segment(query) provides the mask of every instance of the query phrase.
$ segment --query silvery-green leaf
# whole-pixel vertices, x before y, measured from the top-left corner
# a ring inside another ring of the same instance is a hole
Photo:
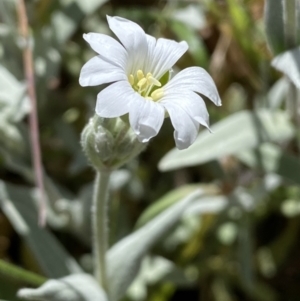
[[[5,183],[6,182],[0,181],[0,207],[11,223],[16,232],[24,239],[33,253],[38,263],[43,271],[48,277],[55,278],[64,276],[73,273],[81,272],[81,269],[74,259],[70,256],[64,248],[52,234],[44,228],[39,227],[37,219],[38,214],[34,205],[32,190],[27,188]]]
[[[273,53],[277,54],[285,50],[284,24],[284,9],[282,0],[265,0],[265,25],[268,43]],[[294,0],[287,0],[292,1]]]
[[[272,61],[272,66],[286,75],[294,84],[299,90],[300,88],[300,47],[298,47],[291,50],[289,50],[283,53],[276,56]]]
[[[87,1],[77,0],[60,0],[61,9],[52,14],[52,27],[54,28],[58,41],[62,46],[65,41],[69,39],[72,34],[73,34],[83,18],[87,15],[89,15],[96,11],[99,7],[103,5],[108,0],[91,0]]]
[[[56,280],[52,279],[47,281],[40,287],[36,289],[25,288],[18,291],[18,297],[26,300],[47,301],[108,301],[107,297],[101,288],[97,283],[94,278],[87,274],[78,274],[69,276]]]
[[[268,100],[268,107],[271,109],[279,109],[287,95],[290,82],[286,77],[282,77],[276,82],[275,83],[268,92],[267,98]]]
[[[0,65],[0,101],[1,105],[3,103],[10,104],[10,102],[15,102],[16,100],[21,98],[25,91],[25,85],[20,83],[7,69]]]
[[[258,199],[262,199],[271,191],[277,188],[282,182],[279,176],[269,173],[260,181],[252,187],[250,191],[246,191],[243,187],[237,187],[231,194],[227,196],[223,195],[204,195],[198,199],[188,206],[184,213],[184,217],[202,214],[215,214],[220,212],[229,206],[237,206],[247,210],[251,211],[255,204]]]
[[[25,84],[18,81],[7,69],[0,65],[0,118],[8,121],[17,122],[21,120],[30,110],[30,106],[28,96],[27,98],[25,94],[26,88]]]
[[[199,30],[203,29],[206,25],[206,18],[202,8],[201,9],[200,5],[191,4],[183,8],[179,8],[175,10],[172,14],[172,18],[181,22],[197,30]]]
[[[195,201],[188,207],[184,213],[184,217],[195,216],[193,215],[213,214],[217,214],[221,212],[226,208],[230,206],[237,206],[242,209],[246,211],[250,211],[254,208],[255,204],[254,198],[250,197],[250,193],[243,188],[238,186],[231,194],[227,196],[223,195],[213,196],[203,196]]]
[[[164,250],[172,252],[173,251],[184,244],[189,243],[198,232],[201,226],[201,220],[197,214],[189,215],[184,214],[174,231],[168,235],[168,236],[163,242],[163,246]]]
[[[12,151],[17,153],[19,154],[23,152],[24,152],[24,141],[22,140],[22,136],[20,132],[18,127],[14,124],[12,123],[3,116],[2,117],[0,113],[0,141],[3,147],[10,152]]]
[[[183,284],[187,284],[189,282],[183,271],[178,268],[173,262],[165,258],[158,256],[147,256],[142,260],[141,268],[136,278],[129,288],[126,294],[131,300],[138,301],[147,300],[147,287],[155,284],[159,282],[167,280],[171,282]]]
[[[74,129],[69,123],[58,120],[55,123],[54,127],[56,131],[57,136],[61,138],[64,143],[65,148],[68,150],[73,157],[73,161],[69,169],[71,173],[78,173],[82,171],[88,165],[86,157],[82,151],[78,137]]]
[[[184,185],[169,192],[154,202],[149,206],[147,208],[141,215],[137,221],[135,227],[136,229],[141,227],[150,221],[156,216],[168,208],[172,206],[180,200],[199,188],[204,191],[208,194],[215,194],[218,190],[216,186],[210,185],[188,184],[189,185]]]
[[[94,12],[101,6],[107,2],[109,0],[88,0],[90,1],[75,0],[75,1],[78,5],[83,13],[86,15],[88,15]]]
[[[129,182],[132,176],[131,172],[129,170],[123,169],[117,169],[119,170],[114,170],[111,175],[110,182],[110,187],[112,191],[114,191],[119,190]]]
[[[141,228],[121,240],[112,247],[109,251],[107,257],[108,280],[111,300],[113,301],[118,300],[124,295],[127,289],[138,273],[142,259],[149,251],[168,231],[174,227],[181,217],[186,208],[201,195],[201,190],[197,190],[186,197],[157,216]]]
[[[168,20],[170,29],[172,30],[177,37],[178,40],[184,40],[188,43],[189,47],[188,51],[194,59],[195,63],[204,67],[207,65],[208,57],[207,49],[206,48],[203,41],[202,40],[199,36],[198,31],[193,28],[176,20],[171,20],[171,22],[169,22]]]
[[[270,143],[264,143],[256,152],[248,151],[242,152],[238,154],[238,158],[244,163],[252,168],[262,169],[266,172],[271,173],[275,173],[292,182],[300,184],[300,161],[298,158],[283,152],[280,147]]]
[[[221,195],[219,196],[204,196],[200,198],[189,206],[185,212],[184,215],[191,215],[213,213],[217,213],[223,210],[229,204],[228,197]]]
[[[262,109],[258,112],[242,111],[231,115],[212,126],[212,134],[206,130],[201,132],[194,143],[187,150],[181,150],[173,149],[163,157],[159,163],[159,169],[162,171],[167,171],[189,166],[193,166],[205,163],[212,160],[219,159],[225,156],[236,154],[244,150],[256,147],[262,142],[267,141],[285,142],[292,138],[294,134],[294,130],[287,113],[282,111],[271,112]]]
[[[300,5],[298,0],[285,0],[284,3],[284,13],[285,11],[284,18],[285,41],[286,43],[287,49],[292,48],[297,46],[300,38],[300,37],[296,35],[299,34],[298,29],[300,25],[299,22],[299,11]]]
[[[59,44],[61,45],[69,39],[71,35],[75,32],[76,26],[76,19],[71,17],[62,10],[61,11],[57,11],[52,14],[51,17],[52,24],[51,24],[55,32],[55,36]],[[82,13],[81,12],[77,5],[74,5],[70,6],[69,10],[73,16],[77,16]],[[81,14],[80,17],[82,17]]]

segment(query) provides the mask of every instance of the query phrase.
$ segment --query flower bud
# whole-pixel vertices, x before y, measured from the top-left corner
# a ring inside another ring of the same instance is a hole
[[[118,117],[119,118],[102,118],[95,114],[90,120],[83,130],[81,136],[81,142],[83,149],[91,164],[98,170],[111,170],[119,167],[134,158],[145,148],[146,144],[138,141],[137,137],[127,122]]]

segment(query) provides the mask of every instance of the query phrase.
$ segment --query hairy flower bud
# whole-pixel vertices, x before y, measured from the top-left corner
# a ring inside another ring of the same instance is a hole
[[[118,168],[138,155],[145,148],[146,144],[138,141],[137,137],[130,127],[128,123],[120,118],[109,118],[111,119],[102,118],[95,114],[90,120],[82,132],[81,138],[81,142],[83,149],[91,164],[98,170],[110,170]]]

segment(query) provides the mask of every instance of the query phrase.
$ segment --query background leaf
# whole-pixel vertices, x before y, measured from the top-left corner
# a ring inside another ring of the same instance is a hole
[[[294,130],[285,112],[279,111],[273,113],[266,110],[261,110],[255,114],[249,111],[244,111],[233,114],[221,121],[211,127],[213,134],[206,131],[202,131],[194,143],[188,149],[181,151],[174,149],[165,155],[159,163],[159,169],[162,171],[174,170],[182,167],[199,165],[212,160],[221,158],[228,155],[236,154],[243,150],[256,147],[261,143],[265,141],[271,141],[282,142],[287,141],[293,136]]]
[[[272,61],[272,66],[278,70],[284,73],[294,84],[299,90],[300,88],[300,47],[297,47],[297,48],[287,51],[275,57]]]
[[[268,43],[270,47],[274,54],[277,54],[284,51],[285,49],[284,23],[284,1],[280,0],[276,1],[272,0],[265,0],[265,25]],[[290,0],[293,1],[295,0]]]
[[[159,240],[169,231],[174,227],[181,217],[185,209],[202,194],[201,190],[197,190],[176,204],[170,207],[149,222],[145,225],[128,236],[124,238],[114,245],[109,251],[107,256],[108,276],[108,280],[111,300],[119,300],[125,293],[127,289],[138,273],[142,259]]]
[[[66,277],[56,280],[49,280],[44,284],[40,287],[36,289],[28,289],[30,288],[21,289],[18,293],[18,297],[28,300],[58,301],[108,301],[107,297],[101,288],[97,283],[94,278],[87,274],[79,274]]]
[[[288,154],[281,150],[280,147],[270,143],[265,143],[256,150],[252,151],[248,151],[242,152],[238,154],[238,158],[244,163],[250,167],[255,169],[262,170],[267,173],[275,173],[281,176],[286,179],[295,183],[300,184],[300,160],[296,157]]]
[[[32,195],[33,191],[27,188],[23,188],[0,181],[0,204],[1,208],[8,218],[16,231],[26,242],[33,253],[35,258],[46,276],[53,278],[64,276],[72,273],[81,271],[81,269],[72,257],[68,254],[64,248],[53,235],[45,229],[38,226],[37,213]]]

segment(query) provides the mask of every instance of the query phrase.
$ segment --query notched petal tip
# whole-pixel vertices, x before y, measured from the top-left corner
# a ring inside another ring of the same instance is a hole
[[[200,116],[191,116],[193,119],[201,125],[205,127],[211,132],[211,130],[209,124],[209,120],[208,116],[207,118],[204,118]]]
[[[175,130],[174,133],[174,138],[176,146],[178,150],[183,150],[188,148],[192,143],[189,141],[185,141],[182,139],[178,137],[178,133]]]
[[[139,124],[138,128],[134,130],[137,137],[140,142],[145,143],[149,142],[149,140],[158,134],[156,130],[149,126],[150,125]]]
[[[222,102],[220,96],[218,96],[218,98],[216,102],[215,101],[216,106],[220,106],[218,107],[222,106]]]

